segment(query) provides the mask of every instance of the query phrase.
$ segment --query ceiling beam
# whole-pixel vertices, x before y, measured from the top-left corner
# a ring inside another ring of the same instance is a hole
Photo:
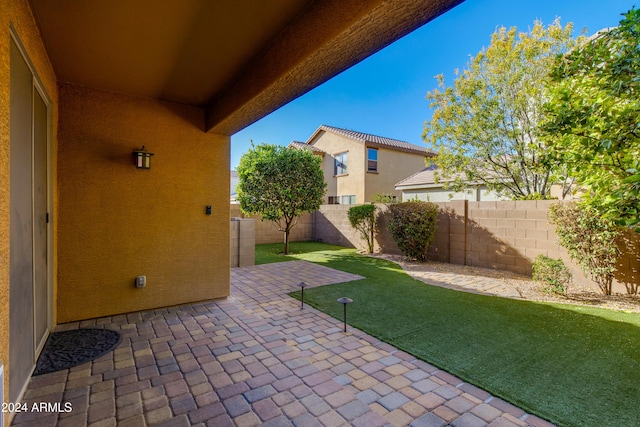
[[[315,2],[296,19],[255,57],[236,79],[209,102],[206,111],[208,132],[230,135],[235,133],[324,82],[464,1],[463,0],[323,0]]]

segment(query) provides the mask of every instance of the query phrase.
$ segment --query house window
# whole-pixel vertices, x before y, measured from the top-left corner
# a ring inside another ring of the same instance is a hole
[[[378,170],[378,150],[373,148],[368,148],[367,151],[367,171],[370,172],[377,172]]]
[[[341,197],[335,196],[329,196],[328,199],[328,204],[332,205],[333,204],[339,204],[340,198]]]
[[[345,153],[340,153],[335,155],[334,158],[334,175],[339,175],[346,174],[347,172],[347,152],[343,152]]]
[[[344,195],[346,196],[342,196],[341,203],[342,204],[355,204],[356,202],[356,196],[354,195]]]

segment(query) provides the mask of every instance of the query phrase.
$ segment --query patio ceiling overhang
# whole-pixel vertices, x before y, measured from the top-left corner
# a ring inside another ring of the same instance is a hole
[[[465,0],[192,0],[138,0],[122,1],[102,0],[29,0],[58,81],[97,88],[105,90],[203,107],[207,118],[206,132],[231,135],[322,83]]]

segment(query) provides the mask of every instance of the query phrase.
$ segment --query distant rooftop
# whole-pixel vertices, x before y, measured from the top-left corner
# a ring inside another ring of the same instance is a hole
[[[408,142],[390,138],[349,130],[339,128],[325,125],[321,125],[312,135],[307,141],[305,145],[310,146],[311,141],[316,137],[318,133],[322,131],[335,133],[363,143],[368,146],[382,148],[386,148],[401,151],[425,155],[426,156],[432,157],[436,155],[435,153],[427,151],[426,148],[418,145],[412,144]]]
[[[426,167],[422,170],[410,176],[395,184],[396,190],[399,187],[405,189],[410,189],[414,187],[432,186],[436,186],[435,171],[438,169],[436,165],[431,165]],[[452,179],[442,179],[441,177],[440,182],[452,181]]]
[[[304,142],[297,141],[293,141],[289,144],[288,148],[308,149],[315,153],[321,154],[325,154],[325,151],[321,149],[311,145],[309,145]]]

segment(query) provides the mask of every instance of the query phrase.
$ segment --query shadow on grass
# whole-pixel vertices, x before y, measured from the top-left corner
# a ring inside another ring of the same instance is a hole
[[[342,306],[335,300],[346,295],[354,300],[349,309],[349,324],[439,367],[524,409],[561,426],[638,426],[638,407],[640,403],[640,383],[638,379],[638,367],[640,363],[640,315],[609,310],[561,304],[538,303],[460,292],[428,285],[408,277],[396,263],[357,255],[354,250],[331,247],[321,251],[294,254],[294,259],[302,259],[367,277],[363,280],[314,288],[305,291],[305,302],[338,319],[342,320]]]

